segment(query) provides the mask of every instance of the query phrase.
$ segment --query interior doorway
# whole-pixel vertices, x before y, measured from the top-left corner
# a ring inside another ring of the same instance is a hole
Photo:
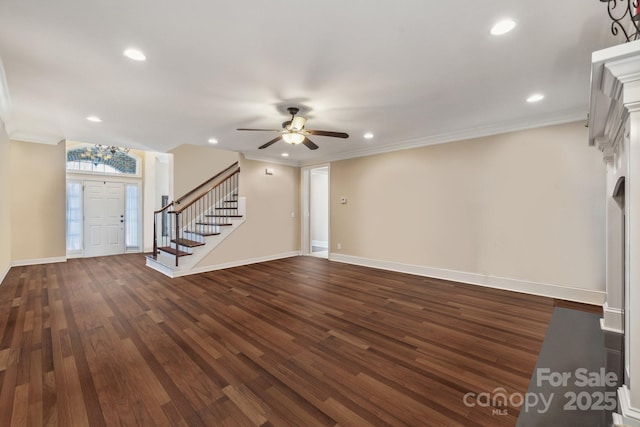
[[[303,191],[303,254],[311,255],[319,257],[328,258],[329,248],[329,192],[329,174],[330,170],[329,165],[322,165],[303,169],[302,179]]]

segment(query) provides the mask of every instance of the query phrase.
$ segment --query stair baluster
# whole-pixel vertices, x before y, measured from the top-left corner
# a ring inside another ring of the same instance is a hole
[[[232,165],[181,197],[154,212],[154,236],[153,253],[150,258],[156,259],[160,251],[170,254],[175,256],[175,266],[178,267],[180,257],[193,254],[193,247],[204,245],[204,237],[220,234],[220,226],[231,225],[229,218],[239,218],[238,212],[237,197],[240,169],[237,162]],[[167,214],[174,215],[174,221],[167,221],[168,233],[161,232],[164,226],[159,227],[158,223]],[[233,214],[226,210],[230,196],[236,200]],[[223,215],[218,215],[219,210]]]

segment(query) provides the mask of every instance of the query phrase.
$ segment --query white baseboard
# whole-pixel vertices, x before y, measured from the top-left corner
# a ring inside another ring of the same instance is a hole
[[[24,266],[33,265],[46,264],[64,262],[68,261],[66,256],[64,257],[60,257],[42,258],[38,259],[20,260],[11,262],[11,266]]]
[[[82,252],[78,253],[67,253],[67,257],[66,255],[67,260],[72,259],[85,258],[84,253]]]
[[[640,410],[631,406],[630,398],[630,394],[629,390],[626,385],[624,385],[618,389],[618,399],[619,407],[618,409],[622,416],[625,424],[624,425],[632,427],[640,426]]]
[[[148,266],[172,278],[202,273],[224,269],[252,264],[297,256],[301,255],[301,251],[292,251],[289,252],[242,260],[219,264],[199,267],[187,270],[173,270],[158,263],[154,263],[153,260],[147,259],[147,266]]]
[[[607,301],[603,305],[603,317],[601,320],[601,330],[611,332],[622,334],[624,333],[624,311],[621,309],[613,308],[608,306]]]
[[[329,260],[334,261],[393,271],[476,285],[548,297],[596,305],[603,305],[605,298],[605,292],[601,291],[569,287],[565,286],[483,275],[475,273],[464,272],[395,262],[370,259],[342,254],[330,253]]]
[[[0,274],[0,284],[2,284],[2,283],[6,277],[11,268],[11,264],[8,264],[2,273],[1,271]]]
[[[312,240],[311,244],[315,247],[326,248],[328,248],[328,241],[326,241]]]

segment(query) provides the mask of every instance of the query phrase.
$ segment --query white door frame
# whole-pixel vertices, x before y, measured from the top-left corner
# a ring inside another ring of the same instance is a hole
[[[302,218],[301,225],[301,253],[304,255],[311,255],[310,223],[310,174],[312,169],[327,168],[329,180],[328,193],[327,191],[329,213],[328,220],[328,252],[331,253],[331,178],[331,170],[330,163],[323,163],[310,166],[301,167],[301,201],[302,205],[301,214]]]

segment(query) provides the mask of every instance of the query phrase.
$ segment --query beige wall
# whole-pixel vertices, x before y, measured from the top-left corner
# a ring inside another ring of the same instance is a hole
[[[604,203],[605,169],[600,153],[587,145],[588,131],[581,122],[396,152],[335,162],[331,166],[331,250],[338,254],[480,275],[600,291],[604,289]],[[342,195],[349,199],[346,205],[338,203]]]
[[[300,242],[299,203],[299,168],[243,159],[240,163],[240,197],[246,197],[246,221],[198,264],[197,268],[234,262],[275,256],[299,251]],[[273,176],[264,174],[267,167],[274,170]],[[292,211],[296,217],[292,218]]]
[[[239,160],[239,153],[218,149],[208,146],[201,146],[186,144],[178,147],[171,152],[174,156],[174,199],[179,197],[201,184],[235,162]]]
[[[65,179],[65,144],[48,145],[17,141],[11,141],[10,152],[11,163],[9,176],[11,184],[11,257],[13,262],[41,260],[66,256],[65,207],[66,190]]]
[[[0,282],[10,267],[11,257],[11,234],[10,203],[6,202],[11,200],[10,171],[10,143],[9,138],[1,120],[0,123],[0,237],[0,275]]]

